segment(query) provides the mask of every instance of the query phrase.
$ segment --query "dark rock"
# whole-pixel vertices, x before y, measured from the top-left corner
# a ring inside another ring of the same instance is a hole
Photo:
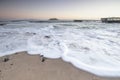
[[[12,65],[14,64],[9,64]]]
[[[46,61],[44,60],[46,59],[42,58],[42,62]]]
[[[15,55],[20,54],[16,52]]]
[[[36,33],[33,33],[33,35],[36,35]]]
[[[41,56],[41,62],[44,62],[45,60],[45,58],[42,54]]]
[[[45,38],[50,38],[50,36],[45,36]]]
[[[3,60],[3,62],[5,62],[9,61],[9,58],[7,57],[6,56]]]
[[[0,26],[4,26],[6,24],[2,23],[1,22]]]
[[[87,50],[91,50],[87,47],[83,47],[83,49]]]

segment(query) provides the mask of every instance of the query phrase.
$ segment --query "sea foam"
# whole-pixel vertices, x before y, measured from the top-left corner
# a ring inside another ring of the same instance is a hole
[[[22,22],[16,23],[12,22],[3,26],[0,26],[0,56],[2,56],[15,53],[15,52],[26,51],[31,55],[38,54],[42,55],[48,58],[62,58],[64,61],[72,63],[76,67],[87,71],[100,76],[120,76],[120,28],[120,24],[107,24],[99,22],[91,22],[71,23],[73,22],[67,23],[36,23]]]

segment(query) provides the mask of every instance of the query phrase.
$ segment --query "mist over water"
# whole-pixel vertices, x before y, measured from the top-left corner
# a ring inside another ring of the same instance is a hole
[[[1,26],[0,27],[0,56],[2,56],[15,53],[15,52],[26,51],[30,54],[32,55],[37,54],[43,55],[48,58],[61,58],[65,61],[67,62],[71,62],[76,67],[87,71],[100,76],[120,76],[120,24],[109,24],[98,22],[86,22],[76,23],[72,22],[60,23],[31,23],[26,21],[23,21],[19,22],[11,22],[5,25]]]

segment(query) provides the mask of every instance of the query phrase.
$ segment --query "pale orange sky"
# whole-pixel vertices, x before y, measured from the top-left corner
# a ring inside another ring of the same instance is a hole
[[[120,17],[120,0],[1,0],[0,3],[0,18],[5,19],[5,18],[8,19],[46,19],[54,17],[56,18],[65,19],[98,19],[102,17]]]

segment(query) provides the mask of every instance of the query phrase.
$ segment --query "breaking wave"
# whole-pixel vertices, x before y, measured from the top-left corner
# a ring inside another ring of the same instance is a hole
[[[70,23],[35,23],[21,22],[21,23],[14,24],[16,23],[10,23],[3,26],[0,26],[0,56],[8,55],[17,52],[23,51],[27,51],[30,55],[38,54],[42,55],[48,58],[61,58],[65,61],[67,62],[71,62],[76,67],[87,71],[100,76],[120,76],[120,28],[120,24],[107,24],[98,22],[94,22]]]

